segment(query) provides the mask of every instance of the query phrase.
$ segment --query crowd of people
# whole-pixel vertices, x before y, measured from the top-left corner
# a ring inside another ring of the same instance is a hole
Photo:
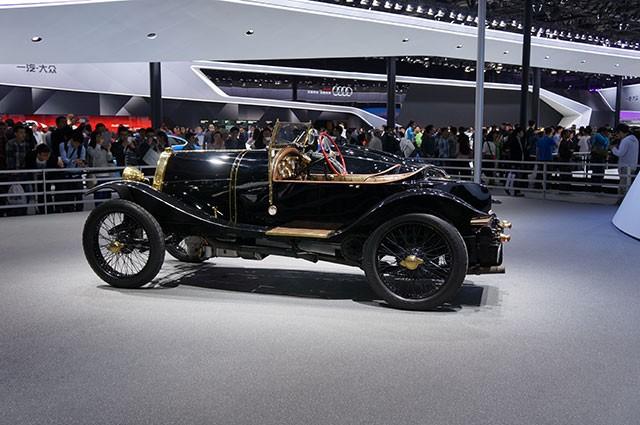
[[[511,187],[515,194],[519,193],[518,188],[523,186],[524,175],[522,166],[508,161],[529,161],[548,162],[560,181],[569,181],[572,169],[570,162],[588,163],[591,170],[591,181],[597,189],[603,182],[606,164],[616,162],[620,179],[620,191],[624,192],[628,188],[640,162],[638,136],[625,124],[620,124],[614,130],[605,125],[595,130],[589,126],[564,128],[560,126],[539,128],[530,120],[527,128],[505,123],[484,128],[481,149],[483,168],[490,169],[500,168],[520,170],[506,175],[503,180],[507,180],[506,185]],[[392,133],[385,127],[373,130],[363,137],[363,129],[358,132],[352,131],[349,138],[349,129],[345,132],[351,143],[365,145],[371,148],[409,157],[436,159],[438,163],[453,170],[452,174],[464,174],[469,172],[463,161],[453,162],[449,159],[471,160],[474,156],[474,132],[472,128],[451,126],[437,128],[433,125],[420,126],[411,120],[406,127],[399,127]],[[492,170],[484,173],[489,180],[496,175]],[[560,188],[567,188],[566,182]]]
[[[59,116],[54,126],[43,131],[41,127],[8,120],[0,122],[0,170],[57,170],[60,181],[56,190],[75,192],[58,195],[55,202],[64,202],[50,211],[69,211],[82,209],[82,176],[88,167],[93,169],[84,182],[90,186],[113,175],[108,168],[115,166],[155,166],[160,153],[165,149],[177,143],[184,144],[183,149],[262,149],[270,142],[273,129],[268,125],[234,126],[230,128],[210,124],[205,128],[166,127],[133,129],[120,125],[114,133],[103,124],[74,123],[68,117]],[[639,162],[638,139],[627,125],[621,124],[614,129],[604,126],[594,130],[590,127],[563,127],[537,128],[534,122],[529,122],[528,128],[523,128],[506,123],[484,127],[481,151],[484,168],[513,168],[514,172],[499,177],[492,171],[484,172],[487,179],[500,177],[515,194],[524,186],[522,166],[512,166],[509,161],[538,161],[563,164],[554,169],[560,175],[570,175],[572,170],[565,165],[576,160],[589,161],[592,173],[591,182],[597,186],[602,183],[607,162],[617,162],[622,191],[628,186]],[[450,169],[451,174],[470,174],[469,162],[474,158],[474,133],[472,128],[458,126],[436,127],[430,124],[422,126],[411,120],[406,127],[356,128],[348,128],[342,124],[329,123],[320,131],[328,131],[340,144],[353,144],[410,158],[424,158]],[[0,199],[1,203],[21,203],[29,191],[42,192],[35,183],[33,187],[21,185],[0,186],[0,193],[11,194]],[[1,176],[3,181],[25,180],[5,173]],[[104,199],[109,193],[98,193],[96,199]],[[48,201],[40,197],[37,203],[42,204]]]

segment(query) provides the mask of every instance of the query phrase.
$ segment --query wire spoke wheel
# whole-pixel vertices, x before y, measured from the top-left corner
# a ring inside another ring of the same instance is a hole
[[[138,205],[126,200],[119,199],[106,202],[93,210],[86,221],[83,233],[83,246],[86,258],[97,275],[112,286],[127,288],[139,287],[151,281],[158,273],[164,260],[164,239],[161,227],[151,214]]]
[[[421,223],[401,223],[385,234],[377,249],[376,256],[376,269],[384,285],[400,297],[408,299],[424,299],[439,291],[446,282],[451,273],[452,261],[451,249],[442,235]]]
[[[142,271],[149,259],[149,238],[141,224],[133,216],[120,212],[114,212],[106,215],[101,219],[96,229],[98,242],[96,256],[99,262],[106,272],[118,278],[124,278],[136,275]]]
[[[394,219],[384,224],[374,231],[364,245],[363,268],[373,289],[392,306],[419,310],[432,308],[448,301],[453,297],[463,282],[466,272],[468,259],[464,241],[456,228],[449,223],[437,217],[425,214],[409,214]]]

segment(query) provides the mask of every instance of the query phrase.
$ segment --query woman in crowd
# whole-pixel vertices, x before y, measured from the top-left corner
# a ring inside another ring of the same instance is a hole
[[[571,162],[573,155],[571,133],[569,130],[562,130],[560,133],[560,140],[558,146],[558,161],[564,164],[558,166],[560,186],[560,190],[569,190],[569,185],[567,182],[571,180],[571,175],[572,167],[563,163]]]
[[[89,145],[87,149],[87,156],[89,168],[104,168],[113,166],[113,157],[110,151],[111,147],[110,141],[104,141],[104,132],[95,131],[91,133],[90,138]],[[100,172],[98,172],[89,176],[89,180],[91,188],[92,187],[105,181],[101,179],[110,177],[110,173],[105,170]],[[109,199],[112,194],[108,191],[101,191],[94,194],[94,199]]]

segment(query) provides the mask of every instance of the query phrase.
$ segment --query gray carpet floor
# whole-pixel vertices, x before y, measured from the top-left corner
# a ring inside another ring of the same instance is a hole
[[[405,312],[376,304],[359,269],[271,257],[261,262],[216,258],[199,267],[181,264],[169,257],[154,289],[117,290],[104,285],[91,271],[81,252],[80,233],[86,213],[0,219],[0,424],[579,424],[637,424],[640,416],[640,243],[620,233],[609,223],[616,207],[506,198],[494,210],[514,222],[513,239],[505,251],[506,275],[469,276],[453,308],[437,312]]]

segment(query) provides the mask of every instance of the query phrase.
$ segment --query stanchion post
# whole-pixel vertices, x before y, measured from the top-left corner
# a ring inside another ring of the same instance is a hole
[[[47,202],[46,173],[44,169],[42,170],[43,194],[44,214],[47,215],[47,208],[48,210]],[[36,198],[36,202],[37,204],[37,200]]]
[[[547,178],[547,177],[547,162],[543,163],[543,199],[546,199]]]
[[[474,154],[474,183],[481,183],[481,175],[483,136],[483,124],[484,120],[483,116],[484,98],[484,79],[485,47],[486,0],[478,0],[477,56],[476,67],[475,115],[475,132],[473,148]]]

